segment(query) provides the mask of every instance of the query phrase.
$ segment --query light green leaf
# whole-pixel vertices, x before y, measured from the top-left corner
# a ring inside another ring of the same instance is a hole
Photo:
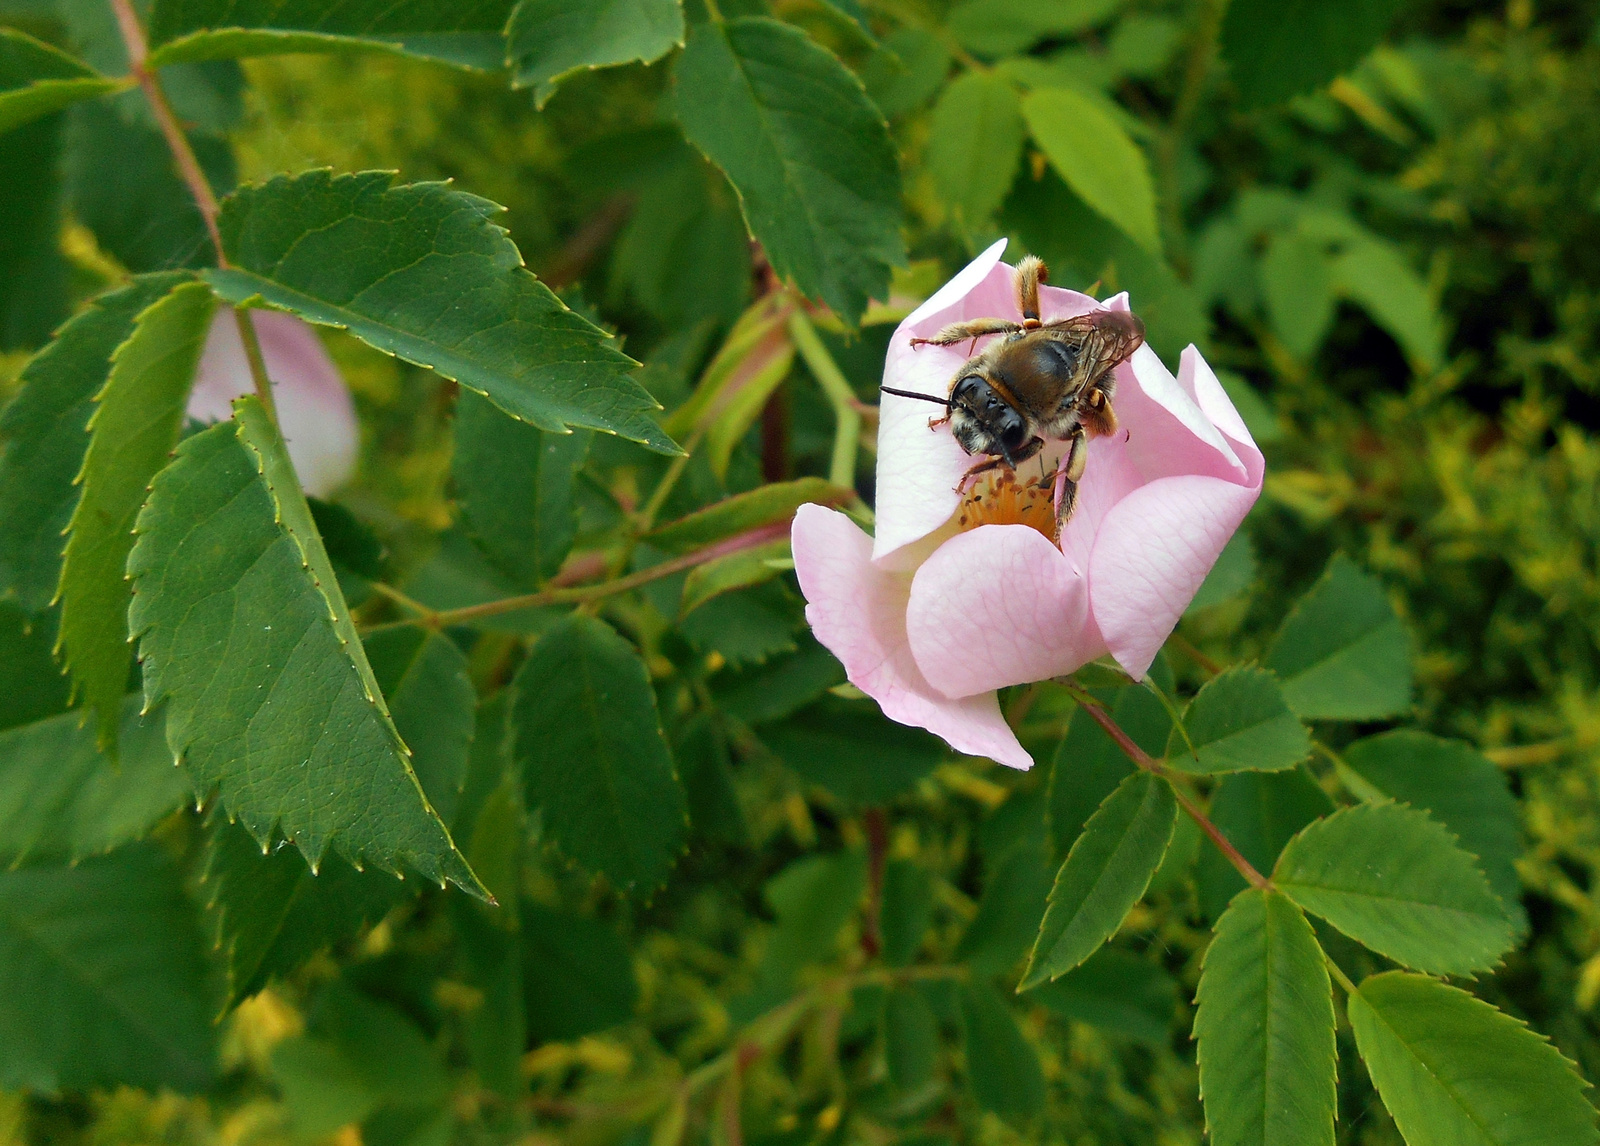
[[[1348,1000],[1348,1013],[1359,1050],[1375,1086],[1409,1146],[1588,1146],[1600,1140],[1595,1127],[1595,1110],[1584,1095],[1588,1087],[1575,1068],[1543,1035],[1458,988],[1419,975],[1391,972],[1367,978]]]
[[[154,846],[140,844],[69,867],[31,868],[0,873],[0,1087],[45,1092],[129,1086],[194,1093],[206,1087],[213,1074],[215,1033],[206,986],[207,975],[194,909],[184,895],[181,877]]]
[[[63,537],[82,492],[76,481],[89,445],[88,423],[94,408],[93,400],[109,377],[111,356],[131,335],[136,318],[190,276],[176,272],[137,277],[125,286],[99,296],[61,328],[54,339],[30,360],[21,374],[22,388],[0,416],[0,434],[6,441],[0,459],[0,580],[27,613],[37,613],[50,603],[59,585]]]
[[[645,896],[663,884],[686,839],[687,806],[660,725],[648,672],[633,647],[598,619],[576,614],[544,635],[516,676],[511,712],[513,756],[523,773],[529,810],[540,810],[545,835],[566,855],[592,872],[603,873],[619,888]]]
[[[1092,816],[1058,872],[1045,916],[1019,990],[1060,976],[1079,965],[1116,932],[1129,911],[1143,895],[1169,844],[1177,818],[1177,804],[1170,784],[1142,770],[1124,780]]]
[[[497,71],[504,63],[503,31],[515,0],[353,0],[332,5],[321,0],[155,0],[148,22],[152,66],[163,67],[177,62],[300,52],[325,52],[364,48],[399,52],[465,67]]]
[[[1286,705],[1276,676],[1265,670],[1249,665],[1230,668],[1203,686],[1184,712],[1185,739],[1176,728],[1167,744],[1167,762],[1176,769],[1203,774],[1242,771],[1280,771],[1293,767],[1311,754],[1310,736]]]
[[[464,525],[494,566],[519,586],[531,590],[556,574],[569,551],[578,529],[574,485],[590,449],[591,434],[554,434],[506,417],[486,399],[467,389],[457,399],[452,474]]]
[[[412,767],[428,801],[446,824],[453,822],[467,772],[469,754],[474,737],[477,699],[465,654],[446,636],[418,628],[399,628],[373,634],[364,640],[365,651],[401,738],[412,753]]]
[[[1169,1045],[1178,999],[1178,983],[1159,965],[1149,959],[1110,947],[1103,947],[1080,966],[1057,979],[1031,989],[1028,1000],[1042,1004],[1058,1015],[1126,1036],[1156,1048]]]
[[[920,27],[908,26],[891,31],[883,40],[861,70],[861,76],[866,90],[875,104],[892,119],[918,109],[940,89],[948,73],[951,61],[949,49],[935,35]]]
[[[650,415],[656,403],[626,372],[635,366],[605,333],[569,309],[523,267],[520,255],[503,230],[490,220],[503,208],[440,182],[395,185],[393,173],[375,172],[336,176],[323,169],[242,188],[223,203],[219,225],[231,267],[204,272],[218,293],[235,303],[258,299],[315,323],[343,328],[382,351],[434,370],[483,395],[508,414],[552,432],[582,426],[620,435],[662,453],[678,452]]]
[[[148,704],[168,700],[167,739],[201,790],[218,789],[223,808],[265,846],[281,832],[316,866],[329,846],[358,866],[368,863],[398,875],[403,865],[481,895],[481,888],[422,791],[375,680],[278,435],[253,397],[237,402],[235,418],[185,440],[174,462],[157,477],[136,529],[139,536],[127,566],[136,586],[129,627],[138,635]]]
[[[1229,75],[1247,107],[1260,108],[1285,101],[1292,96],[1319,87],[1353,66],[1378,42],[1402,6],[1402,0],[1238,0],[1228,8],[1221,36],[1221,53],[1229,65]]]
[[[1285,847],[1272,876],[1274,883],[1301,907],[1318,915],[1355,940],[1402,964],[1431,973],[1464,975],[1488,969],[1514,944],[1514,932],[1502,905],[1469,855],[1458,847],[1449,832],[1423,812],[1387,802],[1346,808],[1308,826]]]
[[[760,976],[768,984],[785,989],[804,966],[830,959],[838,949],[840,932],[856,914],[867,886],[867,866],[864,854],[857,850],[845,850],[828,854],[806,856],[791,863],[767,881],[762,894],[778,921],[767,942]]]
[[[70,55],[13,28],[0,28],[0,134],[25,123],[82,100],[105,94],[120,86],[119,81],[103,76]]]
[[[976,52],[998,56],[1019,52],[1044,38],[1081,32],[1108,19],[1122,5],[1122,0],[967,0],[950,11],[949,29],[963,45]]]
[[[1283,681],[1283,694],[1293,710],[1305,719],[1355,720],[1374,719],[1398,714],[1410,707],[1412,686],[1411,638],[1390,603],[1381,582],[1341,554],[1336,554],[1320,579],[1285,618],[1263,663]]]
[[[787,567],[792,567],[790,541],[786,537],[739,551],[695,567],[685,579],[679,616],[685,616],[706,602],[722,594],[764,583],[779,575]]]
[[[669,523],[657,527],[645,536],[650,544],[669,553],[685,553],[753,529],[788,521],[800,505],[810,503],[837,505],[855,496],[853,491],[832,484],[821,478],[808,477],[792,481],[767,484],[750,491],[726,498]]]
[[[1225,775],[1213,794],[1209,814],[1215,825],[1258,872],[1270,872],[1286,843],[1311,821],[1335,811],[1332,801],[1302,767],[1278,773],[1238,773]],[[1234,896],[1248,884],[1219,851],[1208,842],[1203,847],[1197,871],[1197,891],[1202,912],[1211,922],[1219,919]]]
[[[900,227],[900,182],[897,158],[884,121],[853,74],[799,29],[764,18],[744,18],[695,26],[676,68],[676,111],[689,140],[725,172],[739,194],[750,233],[761,242],[776,272],[854,324],[871,298],[886,298],[890,268],[906,261]]]
[[[1149,253],[1160,254],[1161,244],[1157,222],[1155,191],[1145,155],[1120,124],[1094,99],[1071,88],[1033,90],[1022,100],[1022,110],[1036,142],[1064,181],[1094,210],[1111,221]]]
[[[1399,729],[1355,742],[1344,750],[1343,761],[1380,795],[1429,812],[1457,837],[1462,848],[1476,857],[1493,890],[1500,897],[1520,933],[1528,925],[1520,903],[1521,883],[1514,864],[1521,852],[1519,811],[1504,772],[1464,742],[1439,738],[1413,729]]]
[[[523,975],[528,1032],[536,1042],[574,1039],[622,1024],[632,1018],[639,994],[629,949],[613,929],[591,918],[526,902],[522,906]]]
[[[1002,203],[1010,187],[1023,151],[1025,127],[1016,90],[1011,84],[989,73],[968,72],[948,85],[935,106],[930,123],[926,164],[942,196],[960,210],[968,227],[981,226]]]
[[[1251,888],[1239,894],[1216,925],[1214,938],[1206,951],[1198,992],[1194,1033],[1209,1139],[1218,1146],[1333,1146],[1336,1087],[1335,1021],[1328,970],[1311,926],[1295,905],[1281,895]]]
[[[101,746],[114,749],[123,697],[129,686],[130,656],[127,615],[131,593],[124,569],[133,543],[133,525],[151,482],[168,461],[182,429],[188,397],[215,308],[215,299],[204,283],[190,282],[179,286],[138,316],[127,340],[113,353],[108,381],[97,395],[89,423],[90,441],[78,481],[83,490],[68,528],[59,591],[61,615],[58,651],[73,677],[75,692],[95,711]]]
[[[129,696],[121,707],[121,752],[115,762],[98,752],[93,730],[84,728],[79,713],[65,713],[0,732],[0,868],[45,860],[74,862],[136,840],[192,796],[191,784],[167,748],[161,711],[140,717],[140,696]]]
[[[973,1097],[981,1108],[994,1113],[1015,1125],[1028,1122],[1042,1111],[1046,1097],[1045,1080],[1036,1053],[1019,1028],[1004,997],[985,981],[972,979],[961,990],[961,1011],[967,1076]]]
[[[679,0],[521,0],[507,24],[507,55],[515,87],[536,87],[536,107],[542,108],[562,80],[579,71],[638,61],[650,64],[684,41],[684,22]]]
[[[1446,337],[1444,320],[1425,282],[1397,248],[1385,241],[1371,240],[1349,243],[1331,262],[1332,288],[1363,307],[1376,323],[1394,338],[1416,370],[1428,374],[1443,366]]]
[[[1284,231],[1273,235],[1259,265],[1260,283],[1268,314],[1279,337],[1290,352],[1301,359],[1308,359],[1317,351],[1334,318],[1335,304],[1331,271],[1325,245],[1293,231]]]

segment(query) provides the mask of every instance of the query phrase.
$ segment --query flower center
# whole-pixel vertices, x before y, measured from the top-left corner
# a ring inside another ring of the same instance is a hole
[[[963,531],[989,524],[1021,524],[1034,528],[1054,544],[1058,543],[1057,523],[1054,511],[1052,482],[1037,476],[1020,483],[1011,471],[1002,471],[997,474],[981,477],[964,499],[958,511],[958,524]]]

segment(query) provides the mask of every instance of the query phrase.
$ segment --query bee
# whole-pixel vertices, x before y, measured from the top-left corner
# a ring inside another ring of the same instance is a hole
[[[1101,310],[1046,323],[1040,320],[1039,287],[1048,275],[1046,266],[1037,256],[1026,256],[1016,267],[1016,287],[1022,323],[998,318],[979,318],[946,326],[931,338],[912,338],[912,348],[927,344],[947,346],[970,340],[975,351],[977,339],[996,334],[1004,336],[969,358],[955,375],[946,398],[883,387],[885,392],[945,405],[946,416],[930,421],[930,429],[948,422],[954,437],[968,455],[985,457],[963,475],[958,492],[975,476],[1003,465],[1013,471],[1044,448],[1047,439],[1069,443],[1056,469],[1054,498],[1058,525],[1070,517],[1086,462],[1088,438],[1116,433],[1118,425],[1113,406],[1116,367],[1129,359],[1144,341],[1144,323],[1130,312]]]

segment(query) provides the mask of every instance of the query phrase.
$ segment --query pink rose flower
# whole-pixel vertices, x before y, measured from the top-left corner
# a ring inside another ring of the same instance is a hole
[[[251,312],[275,399],[279,421],[293,465],[306,493],[326,497],[353,475],[360,445],[353,403],[346,384],[312,326],[286,313],[257,309]],[[234,315],[223,305],[213,318],[186,413],[196,421],[211,423],[231,418],[233,399],[254,391],[253,382]]]
[[[1109,653],[1132,677],[1141,680],[1223,548],[1261,492],[1264,458],[1211,369],[1192,345],[1183,351],[1176,379],[1147,346],[1117,369],[1114,407],[1121,427],[1114,436],[1092,440],[1076,508],[1055,544],[1049,489],[1061,445],[1020,466],[1016,479],[976,502],[955,489],[973,463],[945,426],[928,427],[937,406],[885,393],[880,406],[875,537],[869,537],[842,513],[816,505],[801,506],[792,528],[793,555],[809,621],[818,639],[841,660],[852,683],[877,701],[888,718],[937,733],[958,751],[1026,770],[1033,762],[1000,714],[996,689],[1065,674]],[[944,397],[968,347],[909,346],[952,322],[987,316],[1019,319],[1012,268],[1000,262],[1004,239],[984,252],[899,325],[888,350],[884,385]],[[1043,287],[1040,308],[1045,322],[1099,308],[1128,309],[1125,294],[1102,303],[1074,291]]]

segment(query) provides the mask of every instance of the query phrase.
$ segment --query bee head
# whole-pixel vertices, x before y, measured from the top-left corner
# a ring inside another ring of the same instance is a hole
[[[976,374],[968,374],[960,379],[952,390],[950,400],[950,423],[953,436],[969,455],[983,454],[1003,457],[1011,464],[1013,454],[1022,448],[1030,436],[1028,425],[1022,414],[1002,398],[991,384]]]

